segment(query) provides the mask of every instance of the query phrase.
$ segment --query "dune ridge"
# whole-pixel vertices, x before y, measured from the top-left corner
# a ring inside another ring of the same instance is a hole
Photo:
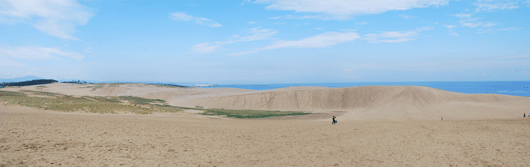
[[[450,118],[473,119],[513,118],[517,117],[530,108],[530,98],[492,94],[468,94],[451,92],[433,88],[420,86],[364,86],[362,87],[334,88],[318,88],[302,89],[299,87],[293,90],[286,89],[265,91],[263,92],[239,95],[224,96],[192,99],[186,102],[191,105],[197,105],[215,108],[240,109],[279,110],[312,111],[318,112],[335,111],[348,111],[346,118],[371,119],[439,119],[443,116]],[[351,116],[352,112],[356,112],[355,116]]]
[[[100,85],[55,83],[42,86],[11,87],[3,89],[12,91],[31,90],[51,92],[77,96],[136,96],[146,98],[166,100],[170,105],[189,107],[202,106],[211,108],[266,110],[299,111],[331,114],[340,113],[340,120],[390,119],[412,119],[427,120],[454,119],[508,119],[522,117],[524,112],[530,112],[530,98],[495,94],[468,94],[453,92],[422,86],[369,86],[338,88],[316,87],[299,86],[260,91],[254,90],[230,88],[186,88],[164,87],[142,84],[106,84]]]

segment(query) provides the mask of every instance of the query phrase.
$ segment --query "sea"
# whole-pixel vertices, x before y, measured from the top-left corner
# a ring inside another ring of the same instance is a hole
[[[476,81],[472,82],[468,81],[461,81],[457,82],[365,82],[343,83],[300,83],[278,84],[235,84],[202,86],[201,88],[217,88],[221,87],[234,88],[258,90],[265,90],[289,87],[298,86],[313,86],[335,88],[365,86],[423,86],[435,88],[448,91],[470,94],[499,94],[515,96],[519,96],[530,97],[530,81]]]

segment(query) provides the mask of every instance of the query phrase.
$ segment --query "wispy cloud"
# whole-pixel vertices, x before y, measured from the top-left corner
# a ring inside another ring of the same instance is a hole
[[[405,19],[412,19],[416,18],[416,16],[406,15],[402,15],[404,14],[398,16]]]
[[[321,19],[323,20],[336,19],[335,17],[324,15],[309,15],[295,16],[288,14],[288,15],[272,17],[269,17],[269,19],[285,19],[289,20],[294,19],[302,19],[300,20],[307,19]]]
[[[494,33],[498,31],[511,31],[520,30],[521,28],[514,27],[510,27],[510,28],[493,29],[478,29],[478,33],[483,33],[481,34],[488,33]]]
[[[489,27],[497,25],[498,24],[494,23],[493,23],[490,22],[486,23],[482,26],[485,27]]]
[[[273,44],[260,48],[245,52],[233,53],[229,55],[240,55],[252,53],[255,53],[262,50],[266,50],[284,48],[316,48],[327,47],[361,38],[357,33],[353,32],[347,32],[343,33],[335,32],[327,32],[322,34],[298,40],[290,40],[292,41],[285,40],[275,41]]]
[[[239,42],[246,42],[251,41],[262,40],[270,38],[272,36],[277,33],[277,31],[272,29],[261,29],[260,27],[256,27],[254,28],[253,28],[248,31],[246,36],[234,35],[226,41],[222,42],[204,43],[199,44],[192,46],[191,50],[195,53],[200,53],[198,54],[206,53],[210,53],[221,47],[222,45]]]
[[[479,0],[473,5],[477,6],[476,11],[488,11],[488,12],[500,10],[509,9],[515,9],[519,7],[518,5],[518,1],[508,0]]]
[[[325,1],[319,0],[292,1],[278,0],[256,0],[255,3],[269,4],[265,9],[274,10],[292,10],[297,12],[318,13],[326,16],[318,17],[313,17],[319,19],[348,19],[351,15],[372,14],[376,14],[394,10],[406,10],[414,8],[423,8],[433,6],[440,6],[448,4],[448,0],[409,0],[405,1],[385,0],[358,1],[342,0],[329,0]]]
[[[427,26],[425,27],[419,28],[415,30],[405,31],[391,31],[383,32],[379,34],[367,34],[363,36],[366,36],[362,39],[374,43],[382,42],[389,43],[395,43],[404,42],[412,40],[415,40],[416,38],[419,34],[419,32],[427,30],[434,29],[435,28],[431,26]]]
[[[511,28],[507,28],[497,29],[500,31],[513,31],[523,29],[519,27],[509,27]]]
[[[478,18],[470,18],[468,19],[464,19],[459,21],[459,23],[463,26],[465,26],[471,28],[479,27],[480,26],[485,27],[489,27],[497,25],[496,23],[488,22],[482,22],[478,21]]]
[[[365,25],[369,23],[366,22],[359,22],[355,24],[359,25]]]
[[[75,27],[78,25],[85,25],[93,15],[93,13],[85,7],[81,5],[75,0],[55,0],[51,1],[35,0],[4,0],[0,2],[0,23],[14,23],[19,22],[28,23],[40,31],[52,36],[64,39],[78,39],[71,35],[76,31]]]
[[[203,54],[206,53],[210,53],[221,47],[221,44],[216,44],[204,43],[200,43],[202,44],[193,45],[191,49],[193,53]]]
[[[248,24],[254,24],[258,22],[256,22],[248,22]]]
[[[459,36],[459,34],[455,32],[454,33],[452,29],[456,27],[455,25],[447,25],[445,26],[448,30],[449,29],[450,32],[449,35],[454,36]]]
[[[29,46],[27,47],[0,47],[0,57],[7,57],[14,58],[31,60],[52,59],[59,59],[59,58],[55,56],[59,56],[66,57],[78,60],[83,60],[84,56],[78,53],[73,52],[69,52],[63,51],[58,48],[49,48],[34,46]]]
[[[471,14],[455,14],[450,16],[453,16],[461,18],[469,18],[473,15]]]
[[[453,25],[446,25],[445,27],[449,29],[455,28],[457,26]]]
[[[198,24],[206,25],[212,27],[218,27],[223,26],[213,20],[211,20],[206,18],[194,16],[188,15],[186,13],[182,12],[176,12],[174,13],[170,13],[170,18],[177,21],[192,21]]]

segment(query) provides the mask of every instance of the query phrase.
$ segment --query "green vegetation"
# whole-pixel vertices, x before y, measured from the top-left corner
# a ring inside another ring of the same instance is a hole
[[[288,111],[276,111],[256,110],[234,110],[214,109],[207,109],[201,114],[204,115],[224,115],[228,117],[241,118],[249,118],[253,119],[257,118],[276,117],[282,116],[301,115],[306,115],[311,113],[298,112]]]
[[[92,91],[97,91],[95,90],[107,87],[117,87],[120,85],[116,83],[103,83],[101,84],[93,84],[96,86],[88,86],[83,88],[92,88],[91,92]]]
[[[179,112],[185,109],[190,110],[201,110],[203,111],[202,115],[222,115],[235,118],[246,118],[253,119],[260,118],[299,115],[306,115],[311,113],[287,111],[246,110],[205,109],[201,106],[196,106],[195,108],[172,106],[166,104],[166,101],[158,99],[149,99],[131,96],[112,96],[108,97],[94,96],[84,96],[78,97],[55,93],[29,90],[23,90],[19,92],[7,91],[0,91],[0,101],[7,102],[7,104],[11,104],[32,107],[68,112],[74,112],[103,113],[101,114],[107,113],[126,112],[140,114],[150,114],[160,112],[171,112],[169,113]],[[40,95],[38,96],[32,96],[30,95]]]
[[[158,102],[159,103],[167,103],[163,100],[159,99],[147,99],[138,97],[130,96],[120,96],[117,98],[124,100],[125,100],[132,104],[136,104],[145,105]]]
[[[21,90],[21,92],[25,92],[30,93],[34,95],[50,96],[64,96],[66,95],[56,93],[48,92],[39,91],[25,90]]]
[[[25,97],[26,95],[26,94],[18,92],[6,91],[0,91],[0,97]]]
[[[8,91],[0,91],[0,100],[10,104],[47,109],[59,111],[72,112],[79,111],[93,113],[106,113],[127,112],[139,114],[149,114],[157,112],[168,112],[173,113],[182,111],[181,109],[167,105],[158,105],[148,103],[150,102],[164,102],[163,100],[153,99],[146,99],[138,97],[97,97],[87,96],[77,97],[54,93],[47,92],[31,91],[16,92]],[[36,97],[28,96],[27,94],[41,95],[47,97]],[[135,105],[129,105],[120,101],[121,99]]]

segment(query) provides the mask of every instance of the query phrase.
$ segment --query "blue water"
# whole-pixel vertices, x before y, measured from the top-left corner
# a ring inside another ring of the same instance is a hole
[[[252,85],[218,85],[215,87],[203,87],[206,88],[212,88],[221,87],[236,88],[258,90],[266,90],[273,89],[296,86],[314,86],[335,88],[344,87],[367,86],[425,86],[444,90],[448,91],[464,93],[471,94],[499,94],[517,96],[523,96],[527,97],[530,96],[530,81],[481,81],[479,82],[369,82],[347,83],[308,83],[286,84],[266,84],[260,85],[256,84]]]

